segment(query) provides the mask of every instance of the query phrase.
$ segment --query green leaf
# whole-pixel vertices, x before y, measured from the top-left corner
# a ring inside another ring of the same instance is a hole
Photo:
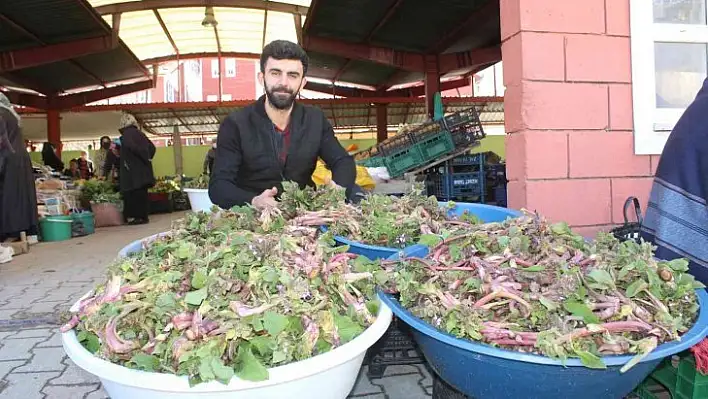
[[[388,273],[383,270],[378,270],[374,272],[374,278],[376,282],[377,285],[383,286],[388,282],[389,276],[388,278]]]
[[[418,244],[424,245],[430,247],[432,247],[442,242],[442,238],[438,235],[432,234],[423,234],[425,235],[421,235],[419,239]]]
[[[540,296],[539,299],[540,303],[550,311],[554,311],[558,308],[558,304],[550,299],[547,298],[543,296]]]
[[[478,290],[481,286],[483,282],[479,279],[474,277],[472,277],[467,279],[463,282],[466,291],[474,291]]]
[[[626,295],[629,299],[630,298],[634,297],[637,293],[643,290],[648,287],[648,286],[647,282],[642,279],[637,279],[627,287],[626,291]]]
[[[157,370],[160,364],[160,360],[156,356],[150,355],[143,353],[136,353],[130,360],[130,362],[136,365],[138,369],[151,372]]]
[[[668,262],[668,266],[673,270],[679,272],[685,272],[689,270],[689,264],[688,260],[681,258],[677,259],[675,259]]]
[[[211,359],[214,358],[210,356],[206,357],[200,359],[200,361],[198,369],[199,375],[203,381],[210,381],[215,379],[216,377],[212,368],[212,364]]]
[[[575,353],[579,357],[582,364],[589,368],[596,369],[605,369],[608,367],[604,363],[601,358],[587,351],[576,351]]]
[[[198,290],[188,292],[185,296],[185,302],[190,305],[199,306],[202,302],[207,296],[207,291],[206,286]]]
[[[90,353],[95,354],[100,348],[100,343],[98,337],[92,333],[86,331],[82,331],[78,334],[77,338],[79,341]]]
[[[194,289],[200,289],[204,287],[206,283],[207,279],[207,277],[206,273],[201,270],[197,270],[193,275],[191,280],[191,284]]]
[[[510,243],[510,238],[507,236],[501,236],[497,237],[497,243],[502,250],[508,247]]]
[[[562,235],[563,234],[567,234],[571,233],[571,230],[569,226],[566,222],[560,222],[551,225],[551,229],[554,234]]]
[[[602,286],[607,287],[605,288],[610,288],[614,287],[614,280],[608,271],[599,269],[595,269],[588,273],[588,277],[590,278]]]
[[[159,295],[156,300],[155,305],[160,308],[167,309],[173,309],[177,307],[177,304],[174,292],[166,292]]]
[[[271,354],[276,345],[274,340],[272,337],[264,336],[256,336],[249,339],[248,341],[257,352],[262,356],[267,356]]]
[[[272,354],[272,362],[276,364],[284,361],[287,360],[287,356],[285,352],[281,351],[274,351]],[[318,343],[318,347],[325,344],[330,346],[328,347],[331,348],[331,345],[327,343],[327,342],[323,340],[319,340]],[[321,348],[320,347],[320,352],[322,352]],[[326,349],[325,352],[327,351]]]
[[[234,375],[234,369],[228,366],[224,365],[219,357],[213,356],[215,357],[211,357],[211,367],[216,378],[216,379],[224,384],[228,384],[228,383]]]
[[[336,328],[341,340],[342,344],[346,343],[350,341],[363,332],[363,328],[350,317],[345,315],[341,315],[335,314],[334,319]]]
[[[272,337],[276,336],[282,332],[286,328],[288,324],[288,318],[281,314],[271,311],[267,311],[264,315],[263,320],[263,324],[265,328]]]
[[[586,304],[581,302],[570,300],[566,300],[563,305],[565,310],[574,315],[583,318],[586,323],[591,323],[596,324],[600,322],[598,318]]]
[[[262,381],[268,379],[268,371],[252,352],[251,347],[247,345],[239,345],[236,361],[237,366],[236,371],[236,375],[243,380],[252,381]]]
[[[193,258],[196,253],[196,245],[189,243],[183,242],[178,248],[176,251],[175,255],[180,258],[183,259]]]

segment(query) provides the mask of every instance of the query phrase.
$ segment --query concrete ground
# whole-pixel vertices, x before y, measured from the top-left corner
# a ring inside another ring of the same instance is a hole
[[[150,224],[141,226],[124,226],[98,229],[94,235],[57,243],[41,243],[32,247],[30,253],[16,257],[9,263],[0,265],[0,399],[102,399],[108,397],[97,379],[76,366],[68,359],[62,347],[57,321],[58,313],[64,311],[103,278],[104,269],[122,247],[133,241],[168,229],[172,221],[183,215],[174,213],[166,215],[153,215]],[[433,381],[423,365],[388,367],[382,379],[368,379],[365,366],[350,397],[372,399],[415,399],[431,397]]]

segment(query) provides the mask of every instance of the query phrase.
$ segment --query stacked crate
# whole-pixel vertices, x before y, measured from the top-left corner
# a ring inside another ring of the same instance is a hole
[[[439,166],[426,171],[426,185],[428,194],[436,196],[440,200],[445,201],[449,200],[486,203],[490,198],[499,206],[506,206],[506,177],[504,164],[487,164],[487,155],[484,153],[460,155],[447,161]]]
[[[405,172],[425,166],[458,149],[472,146],[485,137],[476,109],[472,108],[449,115],[438,121],[427,121],[411,127],[391,138],[382,142],[368,150],[356,154],[355,158],[359,165],[370,167],[386,166],[391,177],[401,177]]]

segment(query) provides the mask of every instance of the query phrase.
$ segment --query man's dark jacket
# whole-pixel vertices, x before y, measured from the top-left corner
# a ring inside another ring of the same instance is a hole
[[[121,132],[120,173],[120,191],[125,192],[152,187],[156,184],[151,160],[155,155],[156,149],[153,143],[136,127],[131,125],[118,130]]]
[[[319,108],[295,103],[291,115],[290,128],[290,145],[284,162],[279,158],[282,148],[280,135],[266,113],[264,95],[259,100],[243,109],[233,112],[222,122],[218,134],[215,162],[210,181],[209,190],[210,199],[215,204],[226,209],[251,203],[253,198],[269,188],[276,187],[281,194],[283,181],[295,181],[302,187],[315,185],[311,177],[315,169],[318,156],[332,172],[333,180],[342,187],[350,188],[355,186],[356,170],[354,161],[337,140],[331,125]]]

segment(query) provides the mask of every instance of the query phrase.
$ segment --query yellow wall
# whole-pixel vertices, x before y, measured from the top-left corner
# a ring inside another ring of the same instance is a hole
[[[210,146],[182,146],[183,156],[183,166],[184,174],[191,177],[198,176],[202,170],[204,158]],[[153,162],[153,169],[156,177],[175,176],[174,147],[158,147]],[[475,148],[472,152],[474,153],[492,151],[504,159],[505,157],[504,135],[494,136],[489,136],[482,140],[481,145]],[[351,144],[357,144],[360,150],[364,150],[375,144],[375,140],[339,140],[345,148]],[[64,151],[61,157],[67,168],[70,159],[76,158],[80,156],[80,151]],[[40,151],[29,153],[33,161],[42,164],[41,155]]]

